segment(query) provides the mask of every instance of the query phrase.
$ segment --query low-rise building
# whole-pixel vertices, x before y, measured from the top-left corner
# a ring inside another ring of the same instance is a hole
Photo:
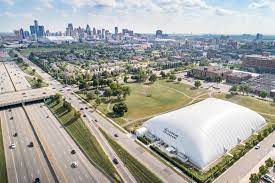
[[[226,75],[226,82],[236,84],[238,84],[251,78],[252,76],[252,75],[248,73],[237,72],[233,72],[230,74]]]
[[[275,73],[275,56],[271,56],[271,55],[267,53],[263,53],[262,55],[247,55],[242,58],[242,66],[245,68],[253,68],[256,72],[265,73]]]
[[[214,66],[199,66],[199,67],[192,69],[191,74],[192,75],[196,78],[203,79],[208,80],[206,79],[214,80],[218,78],[225,79],[226,79],[227,75],[231,74],[233,72],[230,70],[222,67]]]

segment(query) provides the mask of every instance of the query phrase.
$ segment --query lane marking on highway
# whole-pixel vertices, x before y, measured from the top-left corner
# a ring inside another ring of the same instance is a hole
[[[18,179],[17,170],[15,164],[15,162],[13,152],[11,153],[12,157],[13,164],[15,171],[16,182],[19,183]],[[10,137],[8,125],[6,125],[5,125],[7,129],[6,128],[8,136],[8,138],[11,145],[11,138]],[[6,124],[8,123],[5,113],[5,111],[1,111],[3,112],[2,115],[4,119],[6,122]]]
[[[80,163],[81,163],[89,170],[88,172],[93,176],[90,178],[94,179],[95,182],[100,182],[97,178],[94,173],[90,167],[90,166],[87,165],[82,156],[82,155],[85,156],[82,153],[80,154],[78,154],[72,158],[76,158],[78,157],[80,161]],[[78,150],[78,146],[75,144],[74,143],[73,139],[71,139],[71,138],[65,129],[64,130],[63,132],[62,129],[57,131],[63,136],[65,141],[69,144],[71,148],[77,148]],[[52,123],[50,123],[52,126],[56,128],[60,124],[52,112],[45,106],[42,106],[45,108],[45,112],[47,115],[51,115],[54,117],[52,118],[51,119]],[[69,138],[68,140],[66,136],[66,134]],[[69,141],[72,140],[73,142]],[[67,160],[69,161],[68,158]],[[58,127],[57,129],[59,129]]]
[[[46,142],[45,144],[44,138],[39,137],[42,145],[49,155],[47,155],[50,162],[52,160],[55,165],[55,169],[56,167],[62,175],[63,179],[64,177],[65,182],[68,182],[68,180],[64,173],[60,167],[59,163],[58,162],[54,156],[52,156],[52,152],[48,150],[50,149],[49,148],[47,144]],[[33,110],[33,111],[36,110],[36,114],[37,113],[41,114],[41,110],[37,111],[37,109],[40,109],[40,107],[36,109],[36,108],[33,107],[37,105],[35,104],[31,105],[33,106],[25,106],[26,108],[26,113],[27,111],[28,110],[34,109]],[[36,120],[34,120],[35,116],[34,115],[32,121],[36,123],[32,123],[34,127],[36,132],[37,132],[37,136],[39,134],[41,134],[39,129],[37,127]],[[31,109],[28,109],[29,107]],[[41,115],[40,115],[38,116],[43,116]],[[28,113],[30,113],[29,111]],[[31,108],[32,107],[34,108]]]

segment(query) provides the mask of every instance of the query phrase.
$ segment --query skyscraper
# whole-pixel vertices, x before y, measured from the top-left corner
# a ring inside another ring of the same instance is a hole
[[[32,35],[36,35],[38,37],[43,37],[45,34],[44,26],[43,25],[39,26],[38,23],[38,21],[36,20],[34,20],[34,25],[31,25],[30,27],[30,31]]]
[[[85,32],[87,33],[87,35],[91,36],[91,29],[89,25],[87,24]]]
[[[94,26],[93,30],[93,34],[95,37],[96,33],[96,28]]]
[[[163,34],[163,31],[161,30],[157,30],[156,33],[156,37],[158,38],[162,38]]]
[[[115,35],[119,34],[118,33],[118,27],[115,27]]]
[[[101,34],[101,38],[104,39],[105,37],[105,29],[102,29]]]
[[[73,28],[73,24],[71,23],[69,23],[67,28],[66,29],[66,36],[73,36],[74,29]]]

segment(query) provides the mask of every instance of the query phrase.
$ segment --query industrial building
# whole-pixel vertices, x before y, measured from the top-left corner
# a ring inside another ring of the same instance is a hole
[[[245,107],[226,101],[214,98],[210,98],[194,104],[168,113],[160,115],[149,120],[139,129],[135,132],[139,136],[144,136],[152,140],[153,144],[160,144],[164,145],[167,154],[174,155],[183,162],[190,163],[199,169],[203,170],[207,168],[219,158],[240,143],[245,140],[255,132],[264,126],[266,123],[265,119],[257,113]]]

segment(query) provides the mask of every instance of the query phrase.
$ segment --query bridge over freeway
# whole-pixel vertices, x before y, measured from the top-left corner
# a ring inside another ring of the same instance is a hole
[[[11,106],[19,104],[23,104],[25,103],[37,101],[46,99],[50,97],[55,95],[56,93],[55,91],[48,88],[40,88],[38,89],[32,89],[28,90],[5,93],[4,93],[0,95],[0,108],[5,107]]]

